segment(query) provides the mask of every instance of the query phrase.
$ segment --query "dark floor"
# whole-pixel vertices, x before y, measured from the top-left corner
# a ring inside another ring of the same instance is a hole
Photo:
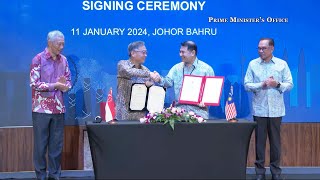
[[[320,171],[319,174],[283,174],[282,177],[284,180],[311,180],[311,179],[316,180],[320,180]],[[251,180],[255,179],[255,175],[249,174],[251,175],[247,175],[247,179],[250,180]],[[266,178],[269,180],[271,180],[271,175],[266,175]]]
[[[285,180],[320,180],[320,175],[284,175],[282,178]],[[72,180],[76,179],[83,180],[94,180],[93,176],[92,178],[61,178],[64,180],[70,180],[68,179]],[[249,175],[248,174],[247,180],[254,180],[255,178],[255,176]],[[265,177],[269,180],[271,180],[271,176],[269,176]]]
[[[285,180],[320,180],[320,175],[293,175],[295,176],[291,175],[284,175],[283,178]],[[77,179],[82,180],[94,180],[94,177],[90,178],[86,177],[88,178],[61,178],[61,180],[73,180]],[[255,178],[255,176],[249,175],[248,174],[247,180],[254,180]],[[271,180],[271,176],[267,176],[267,180]]]
[[[291,175],[284,175],[283,178],[285,180],[319,180],[320,178],[320,176],[318,175],[293,175],[295,176]],[[95,180],[94,177],[76,177],[74,178],[61,178],[61,180]],[[256,177],[252,175],[248,175],[247,180],[254,180],[255,178]],[[267,180],[271,180],[271,176],[267,176]],[[33,178],[18,178],[21,179],[28,179],[33,180]],[[13,178],[8,178],[11,179],[15,179]]]
[[[320,180],[320,168],[318,167],[300,168],[294,167],[285,167],[287,168],[283,168],[283,171],[282,178],[286,180],[312,180],[310,179],[316,180]],[[61,180],[73,180],[77,179],[82,180],[94,180],[94,175],[93,171],[88,171],[84,170],[82,171],[62,171],[61,178]],[[10,173],[4,172],[0,172],[0,179],[34,179],[35,175],[34,172],[16,172]],[[251,179],[255,179],[255,173],[254,168],[247,168],[247,178],[245,178],[249,180]],[[267,179],[271,179],[271,175],[269,171],[270,170],[267,170],[266,175]]]

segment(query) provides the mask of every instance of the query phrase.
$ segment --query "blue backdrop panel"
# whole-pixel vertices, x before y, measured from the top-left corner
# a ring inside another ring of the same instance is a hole
[[[278,1],[274,0],[264,1],[246,0],[240,1],[226,0],[192,1],[86,1],[79,0],[69,1],[58,0],[54,1],[10,0],[1,0],[0,5],[0,84],[0,126],[25,125],[31,125],[31,90],[29,86],[29,69],[32,58],[46,47],[46,36],[49,31],[57,29],[64,33],[66,42],[63,54],[67,56],[72,72],[74,87],[64,98],[68,109],[66,124],[81,124],[86,120],[99,114],[99,102],[106,100],[106,96],[110,87],[114,89],[114,99],[116,94],[117,81],[116,76],[116,65],[119,60],[128,58],[127,47],[130,42],[140,40],[145,41],[148,51],[148,55],[145,64],[150,70],[158,71],[161,75],[165,75],[173,65],[181,61],[179,54],[180,43],[186,40],[194,40],[198,46],[198,57],[212,66],[216,75],[225,76],[226,80],[220,107],[210,107],[210,117],[215,118],[224,118],[224,106],[230,86],[234,84],[234,97],[238,112],[238,117],[252,119],[251,110],[251,94],[244,91],[243,86],[243,80],[249,61],[258,57],[257,46],[260,37],[271,37],[275,39],[275,50],[274,55],[287,61],[291,70],[294,80],[294,87],[291,92],[285,94],[287,115],[284,119],[285,122],[320,122],[317,118],[320,107],[319,63],[320,37],[319,3],[315,0],[306,0]],[[161,29],[172,29],[173,35],[152,35],[155,29]],[[88,29],[107,31],[105,35],[87,34]],[[166,105],[170,104],[173,99],[173,92],[170,88],[167,92]],[[113,4],[117,7],[110,10],[107,6],[99,7],[100,3]],[[97,4],[91,10],[87,10],[89,3]],[[192,34],[188,33],[188,28],[197,30]],[[210,29],[210,33],[202,33],[205,28]],[[210,17],[216,18],[216,22],[209,22]],[[180,34],[172,28],[180,29]],[[238,18],[239,22],[231,22]]]

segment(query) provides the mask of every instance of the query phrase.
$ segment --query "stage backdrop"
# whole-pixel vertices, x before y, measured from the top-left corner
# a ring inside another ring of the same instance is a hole
[[[239,118],[245,118],[252,119],[251,110],[251,94],[246,92],[243,87],[243,80],[249,61],[258,57],[257,45],[260,37],[271,37],[275,39],[275,48],[274,55],[287,61],[293,75],[294,87],[291,92],[285,94],[287,115],[284,119],[285,122],[319,122],[318,114],[320,107],[319,63],[320,39],[319,1],[313,0],[301,0],[281,1],[274,0],[262,1],[250,0],[236,1],[232,0],[154,1],[138,0],[130,1],[87,1],[77,0],[67,1],[63,0],[47,1],[19,0],[0,0],[0,7],[0,110],[0,126],[12,126],[31,125],[31,90],[29,84],[29,69],[32,58],[46,47],[46,36],[49,31],[58,29],[65,34],[65,47],[63,54],[67,57],[72,72],[73,88],[64,96],[67,108],[66,124],[72,125],[81,124],[99,114],[99,103],[106,100],[106,96],[110,87],[114,90],[114,99],[116,94],[117,80],[117,62],[122,59],[128,59],[127,47],[130,42],[140,40],[145,41],[148,51],[148,55],[145,64],[150,70],[157,71],[164,76],[173,65],[181,61],[179,54],[180,43],[187,40],[195,41],[198,46],[198,58],[210,64],[218,76],[226,76],[220,107],[210,107],[210,118],[224,118],[224,106],[230,85],[234,85],[234,96]],[[166,99],[166,107],[173,101],[173,90],[168,89]]]

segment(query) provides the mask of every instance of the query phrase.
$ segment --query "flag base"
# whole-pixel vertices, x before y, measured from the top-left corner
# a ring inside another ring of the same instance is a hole
[[[234,123],[239,121],[235,118],[231,119],[229,119],[228,122]]]
[[[108,120],[108,124],[116,124],[118,120],[114,119],[109,121]]]

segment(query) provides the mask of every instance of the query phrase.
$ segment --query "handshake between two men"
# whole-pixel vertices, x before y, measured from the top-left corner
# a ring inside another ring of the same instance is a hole
[[[153,81],[146,81],[145,83],[147,87],[149,87],[153,85],[155,83],[153,82],[159,83],[161,81],[161,77],[158,72],[155,71],[153,72],[150,71],[150,79]]]
[[[159,83],[161,81],[161,77],[158,72],[154,71],[155,72],[150,72],[150,78],[155,82]]]

